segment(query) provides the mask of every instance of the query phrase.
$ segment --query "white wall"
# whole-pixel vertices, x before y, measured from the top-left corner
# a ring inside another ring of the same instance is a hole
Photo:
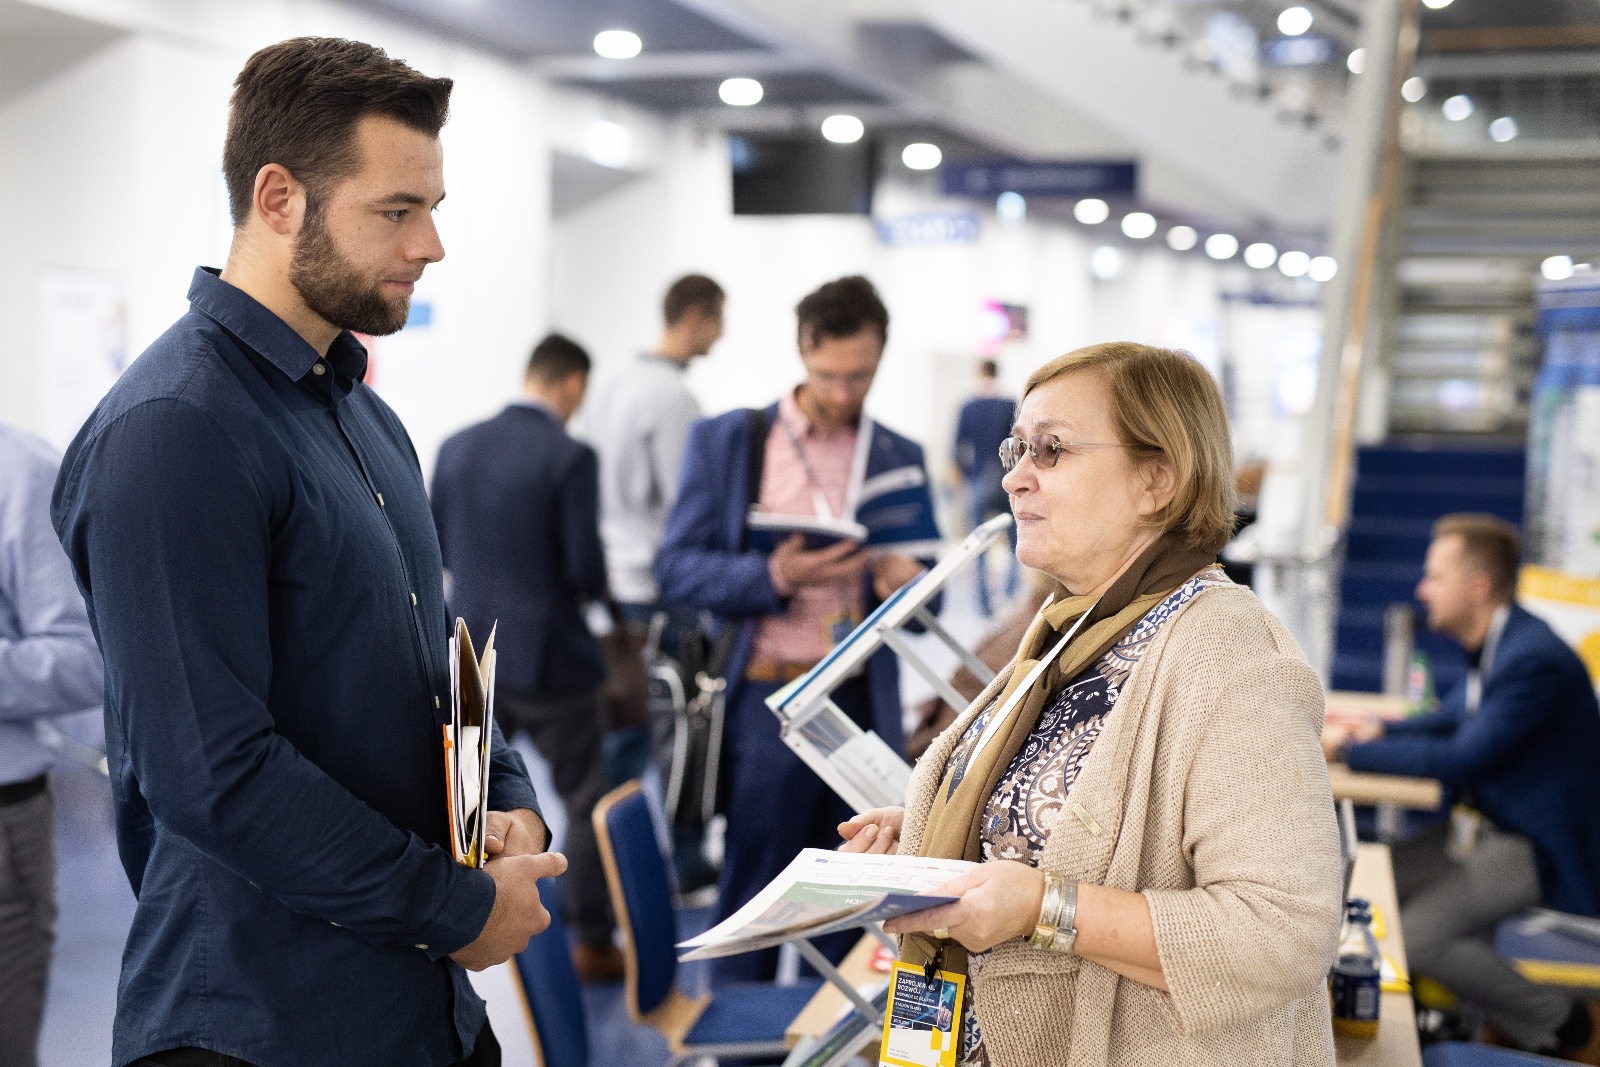
[[[185,294],[194,266],[219,264],[228,236],[220,160],[230,83],[250,51],[286,37],[305,33],[350,36],[376,43],[428,73],[456,78],[451,121],[444,131],[448,196],[438,218],[448,257],[426,273],[416,300],[432,304],[433,325],[378,340],[374,347],[375,385],[400,412],[415,440],[426,471],[442,436],[496,408],[516,387],[529,345],[546,328],[549,212],[546,88],[539,81],[504,61],[333,5],[279,0],[197,7],[177,0],[98,5],[88,0],[73,5],[115,20],[131,36],[63,69],[0,104],[0,231],[7,235],[0,280],[0,418],[43,431],[39,278],[50,267],[99,271],[121,281],[127,293],[128,351],[138,353],[186,310]]]

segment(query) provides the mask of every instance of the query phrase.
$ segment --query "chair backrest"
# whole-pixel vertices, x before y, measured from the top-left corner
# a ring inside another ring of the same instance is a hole
[[[519,981],[540,1067],[589,1067],[589,1047],[586,1020],[580,985],[571,959],[569,939],[555,904],[557,895],[554,880],[546,879],[540,882],[541,899],[547,902],[551,917],[550,927],[530,941],[528,948],[513,958],[513,974]]]
[[[594,809],[593,820],[617,922],[624,936],[627,998],[630,1015],[636,1023],[665,1000],[673,988],[677,963],[676,943],[677,933],[671,885],[646,798],[637,780],[626,783],[604,796]]]

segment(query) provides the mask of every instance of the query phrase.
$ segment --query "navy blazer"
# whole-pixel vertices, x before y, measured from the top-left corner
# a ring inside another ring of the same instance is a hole
[[[598,526],[598,461],[592,448],[571,438],[548,412],[530,404],[516,402],[491,419],[458,432],[441,446],[430,491],[444,565],[451,575],[450,600],[455,613],[465,619],[479,650],[497,621],[497,684],[529,697],[560,697],[603,685],[605,669],[600,647],[583,620],[580,602],[606,596],[607,579]]]
[[[1585,665],[1543,620],[1513,605],[1484,683],[1478,713],[1466,716],[1466,680],[1459,683],[1444,697],[1437,712],[1390,724],[1383,739],[1350,747],[1348,764],[1355,770],[1439,778],[1455,789],[1468,791],[1472,802],[1494,825],[1529,838],[1534,847],[1545,905],[1583,915],[1600,915],[1600,711]]]
[[[686,446],[678,496],[658,550],[654,571],[662,600],[704,610],[741,626],[727,671],[729,708],[737,706],[760,619],[785,612],[786,602],[773,587],[766,554],[743,549],[748,500],[753,498],[749,485],[750,414],[740,409],[695,423]],[[896,753],[905,751],[898,660],[888,648],[882,648],[869,659],[867,673],[872,711],[872,728]],[[912,466],[925,471],[922,447],[874,422],[866,474],[869,479],[881,472]],[[869,613],[878,603],[869,573],[864,576],[864,605]],[[777,416],[776,404],[766,409],[766,423],[770,428]],[[929,608],[938,612],[937,600]]]

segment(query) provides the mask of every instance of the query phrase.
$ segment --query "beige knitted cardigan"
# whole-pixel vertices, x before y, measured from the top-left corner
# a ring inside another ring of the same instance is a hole
[[[1199,594],[1165,624],[1131,674],[1077,778],[1039,858],[1039,867],[1082,882],[1142,892],[1150,905],[1157,947],[1170,992],[1158,991],[1080,957],[1033,949],[1021,937],[996,946],[972,988],[977,1015],[994,1067],[1049,1067],[1115,1065],[1332,1065],[1334,1056],[1325,978],[1335,956],[1342,908],[1339,842],[1328,776],[1318,742],[1325,707],[1320,683],[1292,638],[1246,588],[1220,585]],[[948,756],[971,720],[1005,686],[1009,666],[931,746],[910,779],[900,852],[915,854]]]

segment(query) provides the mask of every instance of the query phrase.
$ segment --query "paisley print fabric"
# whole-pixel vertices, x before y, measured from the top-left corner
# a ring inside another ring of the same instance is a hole
[[[1066,807],[1066,798],[1131,673],[1163,624],[1188,602],[1212,586],[1230,584],[1220,568],[1212,567],[1195,576],[1151,609],[1124,638],[1066,685],[1041,715],[1030,736],[1008,766],[985,809],[980,841],[983,861],[1010,860],[1035,865],[1054,824]],[[963,1010],[962,1067],[988,1067],[989,1061],[969,995]],[[959,777],[976,742],[996,708],[992,706],[970,723],[950,758]],[[970,983],[978,982],[987,953],[971,953],[968,960]]]

